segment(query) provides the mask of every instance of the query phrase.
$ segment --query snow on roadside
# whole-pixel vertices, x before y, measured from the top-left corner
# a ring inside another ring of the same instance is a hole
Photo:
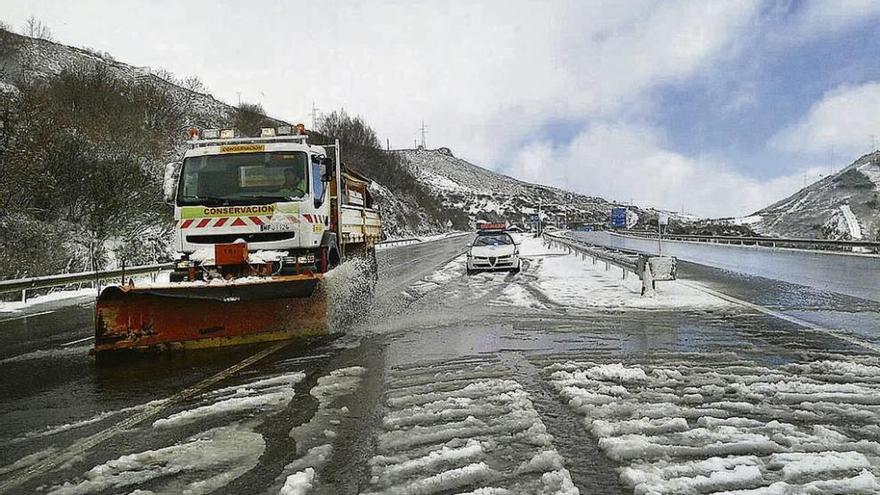
[[[632,308],[655,309],[678,308],[717,308],[728,307],[730,303],[714,296],[681,284],[676,281],[658,282],[656,294],[650,297],[641,295],[641,281],[630,272],[624,279],[622,269],[612,266],[606,271],[604,262],[600,260],[593,264],[591,257],[585,259],[573,254],[561,256],[545,257],[537,263],[534,272],[537,280],[531,285],[542,292],[552,301],[560,305],[577,308],[603,307],[608,308]]]
[[[874,475],[880,467],[880,397],[880,368],[873,358],[853,358],[853,362],[824,360],[769,368],[746,361],[703,363],[690,359],[649,364],[570,362],[549,365],[543,370],[561,399],[584,418],[584,423],[606,456],[620,463],[620,480],[637,494],[722,493],[740,494],[809,493],[880,493],[880,481]]]
[[[520,256],[528,258],[529,257],[566,254],[566,250],[560,247],[552,247],[541,237],[535,237],[531,234],[514,234],[513,237],[519,248]]]
[[[42,295],[30,297],[24,302],[18,301],[8,301],[0,302],[0,313],[18,312],[22,310],[33,306],[52,302],[90,297],[96,297],[97,291],[93,288],[83,288],[74,290],[58,290]]]
[[[377,452],[371,460],[371,493],[380,494],[442,493],[453,492],[479,494],[537,493],[564,495],[574,495],[578,493],[560,455],[553,446],[553,440],[535,409],[527,392],[516,381],[502,378],[499,374],[505,374],[503,365],[491,358],[429,364],[413,368],[393,369],[388,375],[382,429],[377,438]]]
[[[127,493],[134,486],[150,483],[153,491],[164,493],[186,493],[196,495],[210,493],[228,484],[256,466],[265,449],[265,442],[262,435],[253,431],[252,427],[241,423],[209,430],[190,437],[175,445],[158,449],[125,455],[92,468],[79,479],[54,487],[49,495],[79,495],[111,491]],[[160,486],[153,487],[154,482]]]
[[[53,302],[66,301],[71,304],[81,299],[97,297],[98,292],[95,288],[89,287],[84,288],[65,290],[54,290],[46,294],[34,296],[29,296],[25,302],[17,301],[0,301],[0,313],[11,313],[18,312],[31,307]],[[132,278],[136,285],[143,285],[153,283],[153,275],[137,275]],[[156,283],[168,282],[171,273],[166,271],[156,274]],[[106,280],[102,288],[110,284]]]

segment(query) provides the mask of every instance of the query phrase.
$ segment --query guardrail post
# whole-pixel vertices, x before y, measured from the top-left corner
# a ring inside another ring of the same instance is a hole
[[[642,282],[641,293],[642,296],[649,295],[653,295],[655,284],[654,286],[653,273],[652,275],[650,264],[646,258],[644,261],[644,267],[642,271],[641,278]]]
[[[27,297],[27,289],[22,289],[21,294],[21,301],[22,303],[26,303]]]

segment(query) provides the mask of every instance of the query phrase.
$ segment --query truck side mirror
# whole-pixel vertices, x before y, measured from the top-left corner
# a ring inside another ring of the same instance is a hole
[[[179,164],[172,162],[165,165],[163,184],[163,198],[165,203],[173,204],[176,194],[177,184],[177,180],[179,172]]]
[[[331,182],[333,178],[332,167],[332,162],[330,158],[326,157],[320,157],[319,160],[321,179],[324,182]]]

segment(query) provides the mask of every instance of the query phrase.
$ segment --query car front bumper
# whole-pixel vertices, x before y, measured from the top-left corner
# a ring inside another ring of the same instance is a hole
[[[510,270],[519,268],[520,264],[519,255],[508,255],[506,256],[492,257],[472,256],[468,256],[467,261],[467,269],[470,271],[485,270]]]

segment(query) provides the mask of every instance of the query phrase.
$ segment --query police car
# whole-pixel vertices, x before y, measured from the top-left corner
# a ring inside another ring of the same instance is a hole
[[[504,270],[516,273],[520,271],[521,263],[519,256],[519,250],[512,236],[503,230],[505,225],[501,224],[500,228],[490,228],[498,226],[493,225],[483,226],[479,231],[468,252],[467,259],[467,273],[472,274],[478,271],[485,271]]]

